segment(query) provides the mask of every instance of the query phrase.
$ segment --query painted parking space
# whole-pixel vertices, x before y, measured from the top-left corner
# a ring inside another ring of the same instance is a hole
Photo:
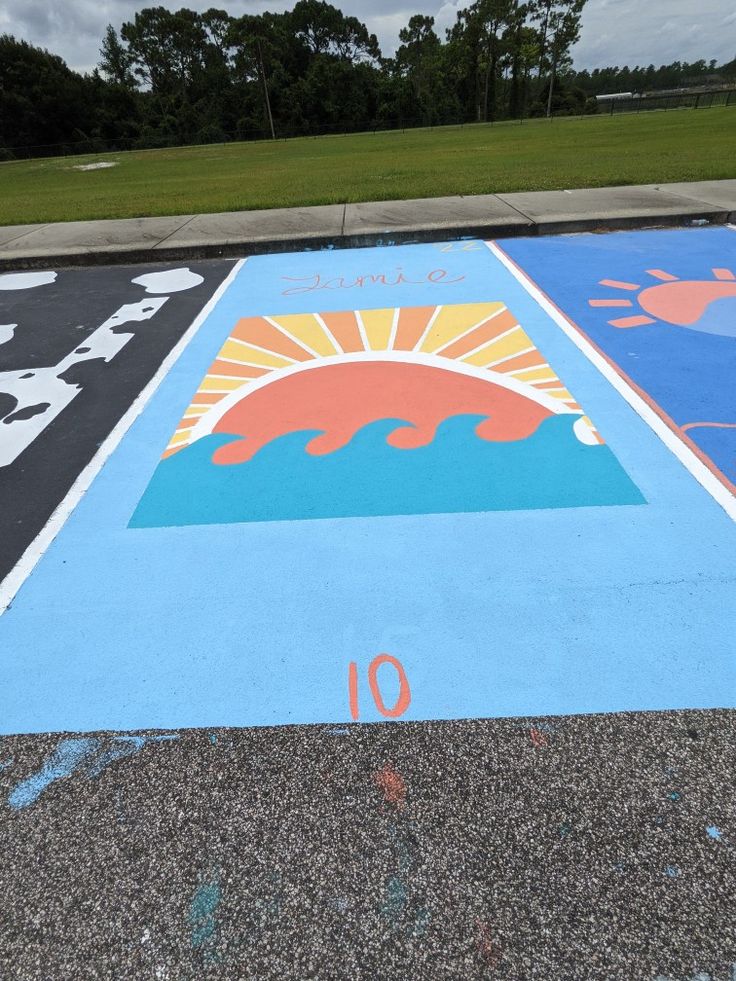
[[[622,233],[610,236],[584,235],[545,240],[503,243],[504,251],[539,288],[568,316],[575,330],[597,347],[619,376],[649,404],[682,443],[690,449],[732,496],[736,491],[736,400],[733,393],[736,370],[736,230],[727,228]]]
[[[237,268],[223,293],[0,621],[4,682],[0,698],[2,732],[265,725],[397,718],[422,720],[734,705],[734,642],[724,612],[732,601],[734,521],[625,396],[614,380],[575,342],[494,245],[472,242],[251,258]],[[666,268],[654,237],[646,245],[648,268]]]
[[[133,266],[0,274],[0,581],[8,573],[44,525],[100,445],[231,269],[232,261],[194,263],[187,267]]]

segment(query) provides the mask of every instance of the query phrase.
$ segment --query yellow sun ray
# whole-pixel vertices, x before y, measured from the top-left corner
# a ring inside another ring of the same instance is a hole
[[[361,318],[368,344],[370,350],[388,350],[392,329],[394,325],[394,308],[386,309],[369,310],[361,311]]]
[[[429,353],[437,352],[450,343],[458,340],[464,335],[481,326],[505,309],[505,305],[501,303],[491,303],[487,304],[466,304],[441,307],[417,346],[417,350]]]
[[[326,332],[323,324],[319,323],[314,314],[297,314],[295,315],[270,316],[269,321],[281,329],[298,343],[313,352],[317,356],[326,357],[340,353]]]

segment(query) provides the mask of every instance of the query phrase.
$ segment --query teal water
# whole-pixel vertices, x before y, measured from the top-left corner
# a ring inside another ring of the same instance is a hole
[[[645,500],[607,446],[581,444],[572,431],[575,415],[554,416],[544,421],[533,436],[516,442],[491,442],[476,437],[474,429],[483,416],[457,415],[444,421],[431,445],[413,450],[397,450],[386,443],[387,435],[404,421],[397,419],[380,420],[363,427],[345,448],[324,456],[311,456],[304,449],[316,431],[301,431],[282,436],[261,449],[251,461],[235,465],[217,465],[210,462],[215,449],[241,437],[219,434],[205,437],[159,464],[129,524],[133,528],[322,518],[643,504]]]

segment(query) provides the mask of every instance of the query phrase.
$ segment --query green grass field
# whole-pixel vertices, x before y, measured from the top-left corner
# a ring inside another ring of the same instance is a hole
[[[272,143],[247,143],[15,162],[0,164],[0,224],[199,213],[421,197],[729,178],[736,177],[736,111],[728,108],[545,120],[384,133],[297,139]],[[116,161],[115,168],[84,172],[73,167],[98,160]]]

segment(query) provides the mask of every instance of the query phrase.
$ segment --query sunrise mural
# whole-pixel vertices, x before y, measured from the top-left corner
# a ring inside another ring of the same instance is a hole
[[[164,450],[163,457],[131,521],[132,527],[231,522],[642,503],[642,498],[572,394],[503,302],[423,307],[391,308],[244,318],[237,323],[205,375]]]
[[[736,325],[733,319],[719,316],[706,317],[710,307],[721,300],[736,299],[736,275],[730,268],[718,267],[712,269],[713,278],[700,280],[683,279],[663,269],[647,269],[647,276],[654,279],[654,283],[637,283],[608,279],[600,280],[599,285],[628,294],[636,294],[635,300],[642,312],[631,312],[635,306],[634,300],[620,294],[605,298],[590,299],[588,303],[593,308],[616,309],[625,315],[608,320],[611,326],[622,329],[644,327],[659,323],[687,328],[692,330],[726,336],[736,336]]]

